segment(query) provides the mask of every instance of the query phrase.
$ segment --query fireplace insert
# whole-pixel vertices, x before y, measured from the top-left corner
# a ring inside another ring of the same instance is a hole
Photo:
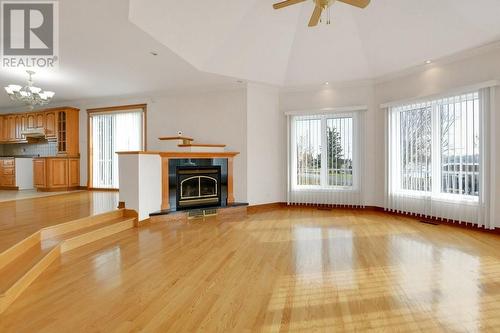
[[[219,206],[221,203],[221,166],[178,166],[176,170],[177,185],[176,206],[178,210],[199,208],[213,206]]]

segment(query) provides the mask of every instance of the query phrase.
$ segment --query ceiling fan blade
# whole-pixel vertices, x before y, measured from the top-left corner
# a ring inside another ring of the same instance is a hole
[[[279,9],[292,5],[307,1],[308,0],[287,0],[274,4],[273,7],[275,9]]]
[[[315,8],[310,20],[308,26],[311,27],[318,25],[321,15],[323,8],[319,6],[315,6]]]
[[[350,5],[361,8],[363,8],[367,7],[370,2],[370,0],[339,0],[337,1],[343,2]]]

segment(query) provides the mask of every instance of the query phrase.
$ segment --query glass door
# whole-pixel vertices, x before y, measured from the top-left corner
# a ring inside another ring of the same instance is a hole
[[[131,111],[127,112],[122,112],[98,113],[90,116],[91,128],[92,180],[92,188],[118,189],[119,185],[118,160],[118,156],[115,152],[124,151],[138,151],[143,149],[143,111]]]

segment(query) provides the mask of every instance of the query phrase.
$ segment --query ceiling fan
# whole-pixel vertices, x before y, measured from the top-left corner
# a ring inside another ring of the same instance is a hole
[[[336,0],[313,0],[315,4],[315,8],[309,22],[309,27],[313,27],[317,25],[320,21],[322,12],[327,9],[332,5],[333,5]],[[361,8],[365,8],[370,2],[370,0],[337,0],[339,1],[353,6]],[[275,9],[279,9],[307,1],[309,0],[287,0],[274,4],[273,7]]]

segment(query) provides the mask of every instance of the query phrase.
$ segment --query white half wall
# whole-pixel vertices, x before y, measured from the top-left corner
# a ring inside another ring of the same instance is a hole
[[[119,201],[125,202],[126,208],[138,211],[138,220],[142,221],[149,218],[149,214],[160,210],[162,201],[162,181],[161,158],[159,155],[148,155],[139,154],[135,155],[120,155],[119,160],[119,178],[120,184]]]
[[[249,84],[247,88],[247,163],[248,203],[252,205],[286,201],[286,178],[282,177],[286,174],[286,146],[285,117],[279,108],[279,94],[278,89],[263,85]]]

